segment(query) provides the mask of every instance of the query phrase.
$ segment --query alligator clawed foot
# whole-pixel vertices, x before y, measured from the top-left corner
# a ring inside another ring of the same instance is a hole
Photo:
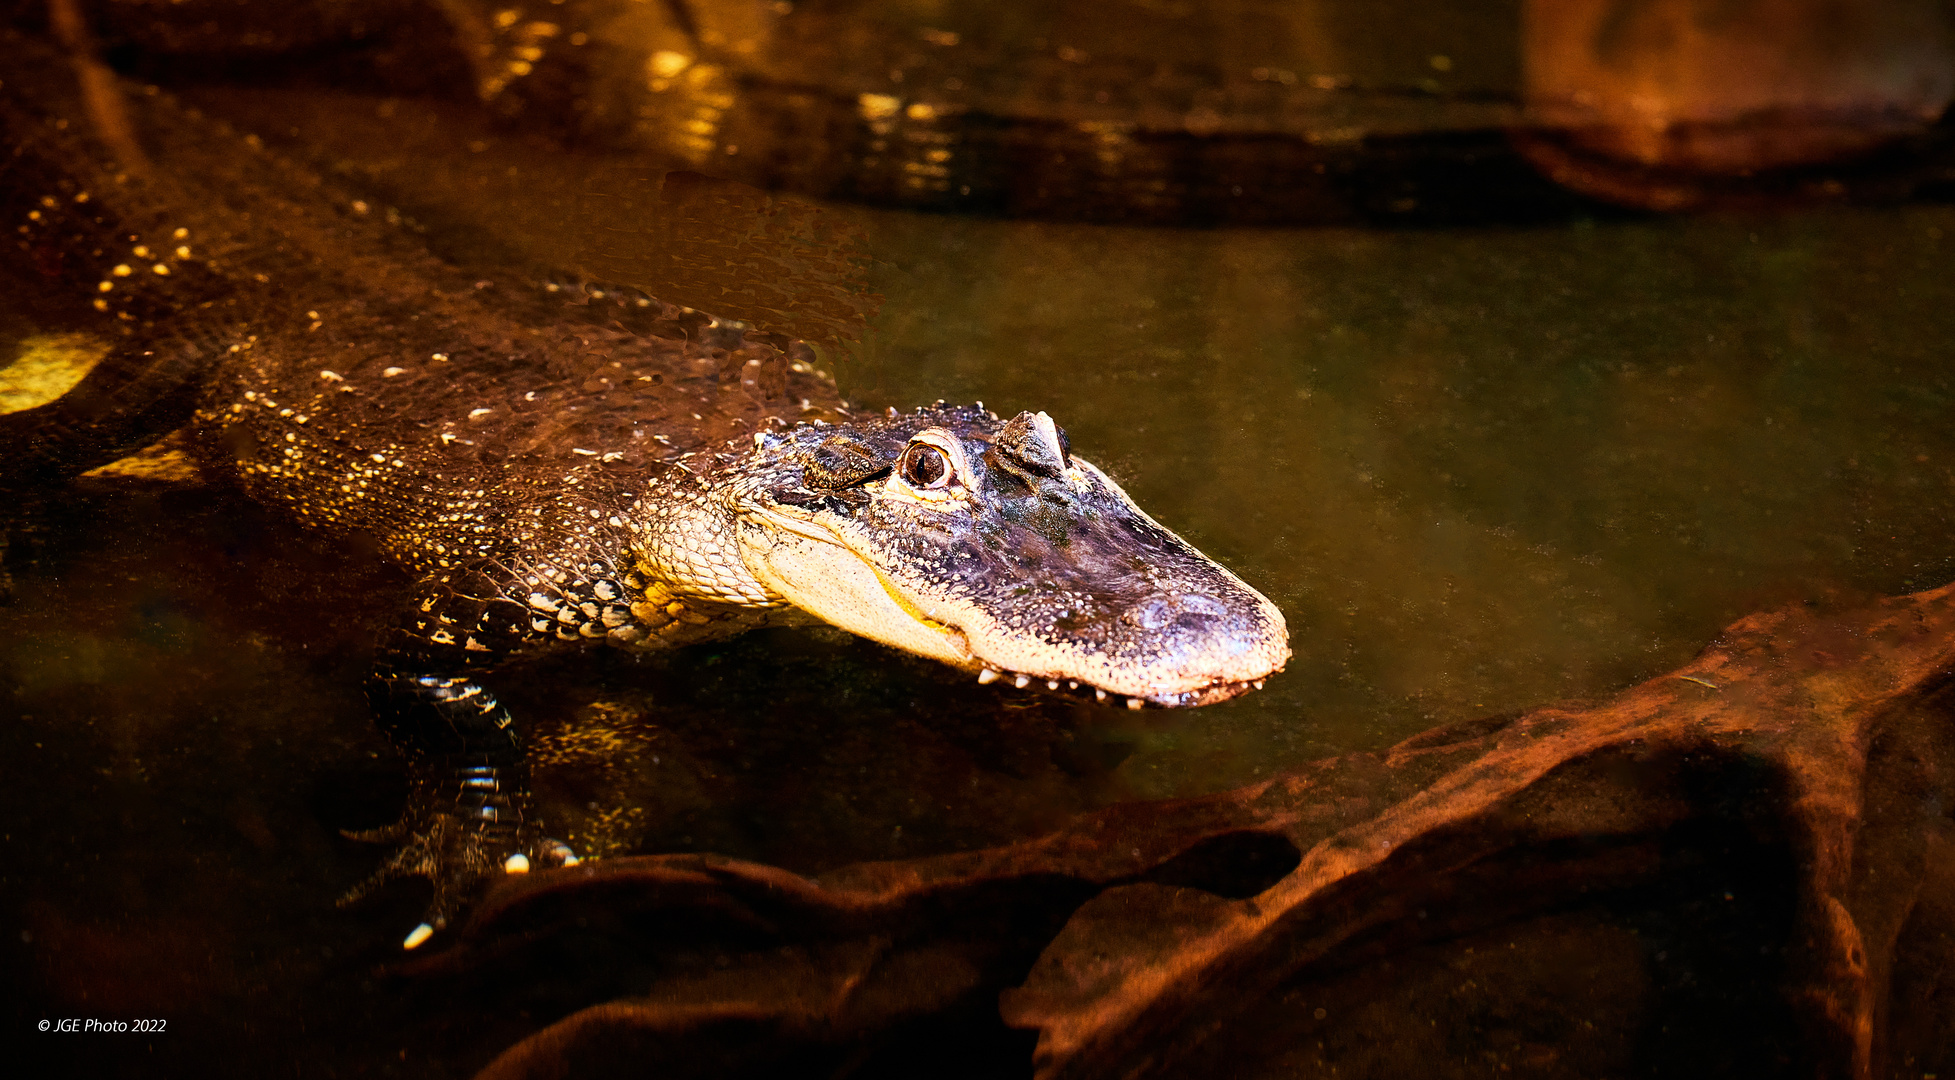
[[[351,839],[373,842],[398,842],[398,846],[376,870],[337,899],[337,906],[346,907],[359,902],[397,878],[422,877],[429,880],[434,890],[422,922],[403,940],[404,949],[415,949],[448,924],[498,876],[578,864],[579,859],[567,843],[545,836],[533,825],[486,827],[441,812],[417,814],[411,809],[397,824],[370,830],[342,832]]]

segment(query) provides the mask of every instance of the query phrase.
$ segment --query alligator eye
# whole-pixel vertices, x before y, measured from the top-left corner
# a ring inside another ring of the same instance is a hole
[[[899,473],[906,482],[919,489],[936,489],[946,487],[952,472],[943,452],[936,447],[925,443],[915,443],[908,448],[899,466]]]

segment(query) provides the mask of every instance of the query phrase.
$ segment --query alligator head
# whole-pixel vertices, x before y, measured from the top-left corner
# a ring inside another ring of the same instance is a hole
[[[1223,700],[1256,687],[1290,657],[1285,619],[1270,601],[1144,513],[1097,467],[1071,454],[1067,438],[1044,413],[1022,413],[1006,422],[980,408],[939,406],[914,413],[758,435],[750,466],[728,494],[742,562],[770,592],[832,624],[887,644],[978,672],[981,682],[1004,678],[1119,697],[1132,707],[1198,705]]]

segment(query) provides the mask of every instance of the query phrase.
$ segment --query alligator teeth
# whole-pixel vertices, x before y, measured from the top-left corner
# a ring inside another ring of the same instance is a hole
[[[998,671],[993,669],[985,668],[977,675],[977,680],[980,685],[987,685],[997,680],[1002,674]]]
[[[1047,683],[1048,689],[1056,691],[1059,687],[1059,680],[1048,680]]]
[[[1263,689],[1265,681],[1266,680],[1258,679],[1252,681],[1251,685],[1256,689],[1259,690]]]
[[[1103,689],[1095,688],[1096,700],[1104,702],[1107,698],[1107,694]]]
[[[1028,675],[1020,674],[1014,677],[1014,683],[1015,687],[1022,689],[1027,687],[1031,680]]]
[[[411,950],[426,942],[434,934],[434,927],[424,922],[413,929],[403,942],[403,949]]]
[[[526,855],[522,853],[516,853],[509,856],[505,862],[504,869],[505,874],[514,875],[529,873],[530,864]]]
[[[1075,690],[1079,688],[1079,684],[1077,680],[1068,680],[1068,687]]]
[[[1131,710],[1141,710],[1144,706],[1144,701],[1136,697],[1131,697],[1126,700],[1127,708]]]

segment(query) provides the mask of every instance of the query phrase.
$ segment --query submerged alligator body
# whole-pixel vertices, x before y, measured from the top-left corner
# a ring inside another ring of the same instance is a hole
[[[435,259],[398,218],[205,122],[160,94],[116,91],[98,75],[79,92],[68,67],[29,42],[10,40],[21,67],[0,91],[8,147],[0,199],[21,268],[79,320],[95,320],[119,341],[101,371],[133,373],[129,385],[192,388],[191,432],[205,468],[320,532],[367,542],[418,577],[411,601],[380,649],[369,688],[378,721],[408,757],[414,782],[406,815],[383,835],[401,846],[366,888],[399,874],[428,875],[436,889],[423,940],[491,873],[575,858],[534,821],[518,730],[488,688],[497,669],[540,653],[601,644],[648,650],[722,637],[762,625],[814,619],[995,679],[1139,707],[1204,705],[1254,688],[1289,657],[1284,620],[1266,599],[1146,516],[1040,412],[1002,419],[976,406],[853,414],[799,344],[621,290],[562,289],[515,270],[484,281]],[[143,429],[115,419],[138,408],[86,383],[73,398],[8,417],[10,487],[59,477],[113,456]]]

